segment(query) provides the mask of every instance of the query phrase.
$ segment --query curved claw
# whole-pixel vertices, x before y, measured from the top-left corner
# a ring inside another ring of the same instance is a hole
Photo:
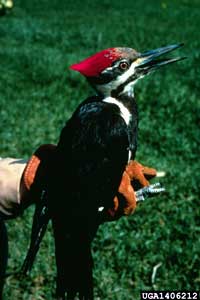
[[[158,182],[154,184],[152,184],[139,190],[135,193],[136,195],[137,202],[143,201],[147,198],[155,196],[158,194],[159,194],[165,191],[165,188],[160,186],[162,185]]]

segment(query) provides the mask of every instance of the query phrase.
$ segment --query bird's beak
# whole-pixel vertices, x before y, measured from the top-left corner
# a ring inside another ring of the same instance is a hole
[[[168,64],[173,63],[186,58],[186,57],[167,58],[159,59],[160,56],[170,52],[183,46],[183,44],[175,44],[177,45],[172,45],[156,49],[144,52],[145,53],[140,53],[138,58],[136,62],[138,64],[136,67],[137,71],[143,75],[147,74],[152,71],[153,71],[158,68]]]

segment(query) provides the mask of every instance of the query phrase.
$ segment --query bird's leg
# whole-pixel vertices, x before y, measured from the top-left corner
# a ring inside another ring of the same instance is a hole
[[[27,275],[27,274],[31,269],[34,262],[34,260],[39,249],[40,244],[42,239],[44,235],[50,218],[49,213],[47,206],[46,199],[46,193],[47,192],[43,191],[40,198],[40,201],[36,203],[35,213],[34,214],[32,227],[31,240],[30,246],[23,264],[21,269],[20,272],[21,275]]]
[[[146,198],[157,196],[159,194],[165,191],[165,188],[161,186],[162,185],[158,182],[154,184],[146,186],[136,191],[134,191],[133,187],[132,187],[130,178],[127,173],[128,172],[124,172],[120,186],[118,190],[118,195],[114,197],[113,204],[113,208],[106,210],[102,207],[99,208],[99,218],[101,223],[107,221],[111,221],[115,220],[121,216],[124,215],[130,215],[134,210],[136,203],[146,200]]]
[[[161,193],[165,191],[165,188],[161,186],[162,185],[158,182],[154,184],[152,184],[141,189],[135,192],[136,197],[137,201],[138,202],[143,201],[147,198],[156,196]]]

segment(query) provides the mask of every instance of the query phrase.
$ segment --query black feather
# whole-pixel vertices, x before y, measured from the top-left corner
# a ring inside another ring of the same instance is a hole
[[[111,207],[114,196],[116,195],[123,171],[127,163],[128,157],[128,150],[131,143],[130,138],[136,147],[133,150],[133,158],[136,150],[137,120],[137,113],[133,117],[131,122],[132,130],[126,124],[120,114],[119,108],[115,105],[109,103],[103,102],[101,97],[93,97],[88,99],[80,105],[62,131],[55,155],[54,164],[50,177],[48,191],[56,245],[56,257],[58,273],[57,284],[57,294],[62,295],[66,292],[71,295],[78,293],[80,298],[88,300],[93,299],[92,284],[92,267],[91,244],[100,223],[100,218],[98,210],[100,206],[107,208]],[[132,136],[128,133],[132,132]]]

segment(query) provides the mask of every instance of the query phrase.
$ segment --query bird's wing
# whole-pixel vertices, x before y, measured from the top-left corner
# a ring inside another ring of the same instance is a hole
[[[123,119],[120,115],[118,106],[105,103],[95,103],[97,102],[84,105],[74,114],[72,118],[67,124],[63,130],[58,145],[58,151],[62,157],[62,170],[64,174],[68,174],[70,185],[73,190],[69,189],[76,204],[77,213],[86,214],[94,213],[97,207],[102,206],[108,207],[116,193],[119,185],[124,168],[128,160],[128,142],[127,127]],[[80,204],[80,211],[77,210]],[[64,186],[66,187],[66,182]],[[76,190],[74,188],[75,184]]]
[[[128,141],[126,125],[115,106],[105,103],[87,103],[80,107],[68,122],[62,131],[57,149],[57,160],[56,165],[58,174],[54,177],[50,191],[53,185],[53,192],[50,194],[55,198],[51,200],[52,206],[52,215],[56,245],[56,254],[58,273],[58,294],[62,294],[66,290],[72,294],[78,292],[86,297],[83,299],[92,299],[92,262],[90,250],[90,245],[98,227],[98,206],[109,207],[112,203],[113,198],[117,191],[123,171],[128,159]]]

